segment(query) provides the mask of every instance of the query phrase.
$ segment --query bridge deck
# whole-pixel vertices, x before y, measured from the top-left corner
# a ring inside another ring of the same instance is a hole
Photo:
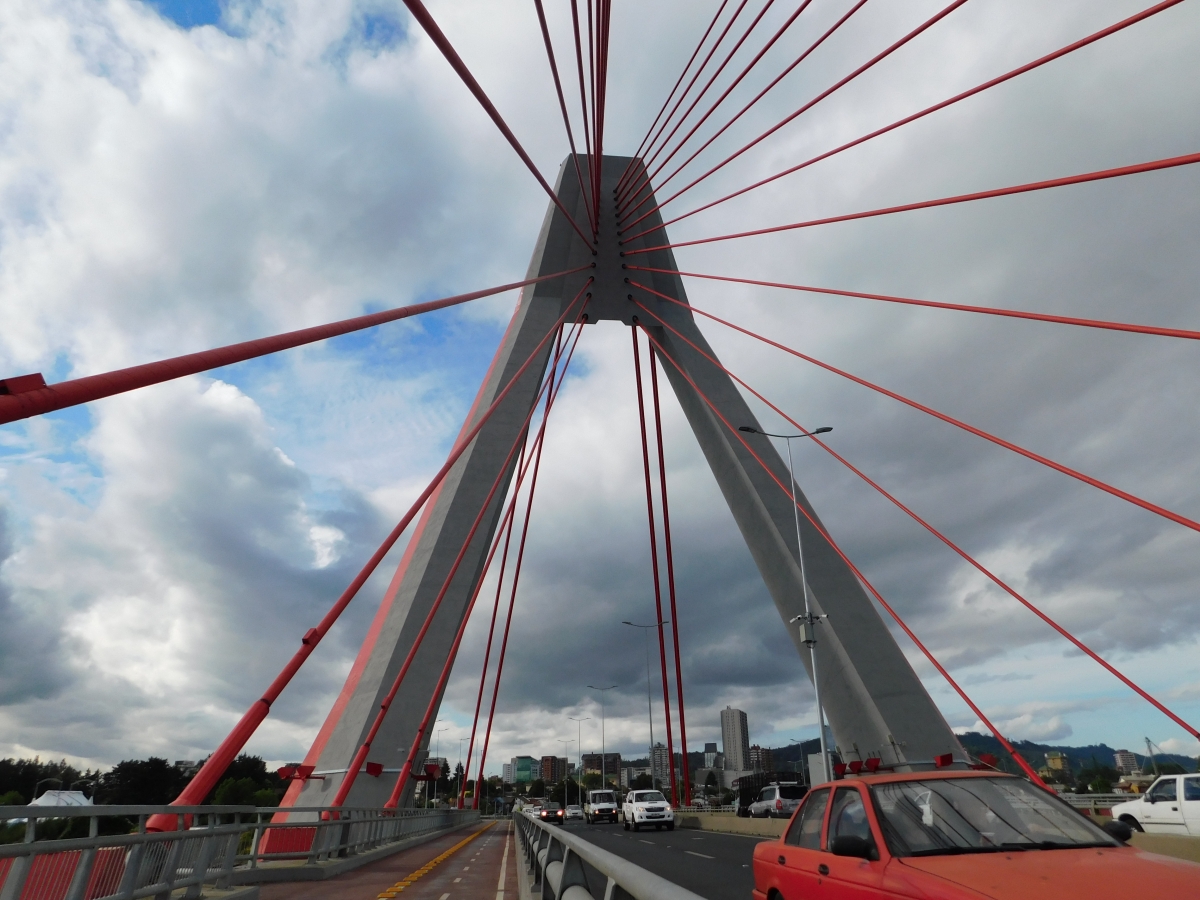
[[[260,900],[376,900],[383,897],[396,897],[405,900],[493,900],[517,900],[516,847],[510,820],[484,823],[437,838],[328,881],[262,885]]]

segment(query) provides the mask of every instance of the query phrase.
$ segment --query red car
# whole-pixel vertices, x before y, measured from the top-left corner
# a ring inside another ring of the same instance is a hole
[[[1058,900],[1135,897],[1200,898],[1200,865],[1147,853],[1128,846],[1049,793],[1017,777],[973,770],[866,775],[819,786],[810,791],[780,839],[756,845],[753,862],[755,900],[882,900],[886,898],[920,898],[924,900]]]

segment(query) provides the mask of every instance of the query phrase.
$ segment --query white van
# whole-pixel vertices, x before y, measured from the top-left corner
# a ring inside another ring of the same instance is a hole
[[[584,806],[584,816],[586,824],[592,824],[603,821],[617,823],[618,811],[615,792],[611,790],[593,790],[588,792],[587,801]]]
[[[1190,775],[1173,775],[1160,777],[1145,794],[1134,800],[1114,805],[1112,809],[1112,818],[1129,824],[1134,830],[1157,833],[1200,836],[1200,774]]]
[[[636,832],[643,826],[653,825],[658,831],[664,826],[671,832],[674,828],[673,810],[660,790],[635,790],[627,793],[622,810],[622,815],[625,831],[631,828]]]

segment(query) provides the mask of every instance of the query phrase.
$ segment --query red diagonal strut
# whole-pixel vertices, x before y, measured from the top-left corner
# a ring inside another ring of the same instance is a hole
[[[553,202],[564,215],[573,228],[586,243],[590,240],[583,232],[542,175],[463,61],[420,0],[403,0],[411,13],[445,57],[533,175]]]
[[[847,556],[819,522],[815,520],[775,473],[755,451],[737,429],[728,422],[716,406],[699,388],[687,373],[653,337],[646,328],[642,328],[648,339],[664,358],[671,363],[716,416],[757,462],[804,516],[818,531],[847,566],[904,631],[923,654],[1002,745],[1033,782],[1049,790],[1045,783],[1004,737],[915,634]]]
[[[672,806],[677,806],[677,780],[675,774],[669,688],[666,663],[661,592],[651,478],[639,351],[637,337],[637,329],[630,329],[633,342],[633,358],[644,471],[649,529],[649,539],[656,610],[659,647],[670,776]],[[650,747],[652,778],[653,776],[653,747]]]
[[[1200,339],[1200,331],[1160,327],[1030,312],[1000,308],[982,307],[820,287],[764,281],[752,279],[712,275],[658,268],[629,265],[627,269],[632,270],[670,274],[719,281],[846,297],[860,298],[902,304],[1007,317],[1101,329],[1196,340]]]
[[[427,312],[441,309],[589,269],[591,265],[523,281],[357,317],[154,362],[62,382],[17,393],[0,393],[0,425],[107,397],[357,331]]]
[[[1196,531],[1200,531],[1200,523],[1129,493],[966,423],[918,402],[781,344],[726,320],[631,281],[634,286],[674,303],[684,306],[689,310],[777,348],[826,370],[855,382],[995,444],[1113,495],[1158,515]]]
[[[657,444],[665,553],[675,666],[677,704],[680,730],[682,771],[685,798],[685,805],[690,806],[692,801],[686,733],[686,723],[681,665],[673,558],[673,549],[670,526],[668,497],[658,385],[656,355],[649,352],[652,399]]]
[[[1200,731],[1177,715],[1087,646],[920,516],[817,437],[813,436],[813,441],[896,506],[990,580],[1040,618],[1079,649],[1177,724],[1200,739]],[[800,431],[808,431],[781,409],[674,328],[646,306],[635,300],[636,305],[660,324],[735,381]]]

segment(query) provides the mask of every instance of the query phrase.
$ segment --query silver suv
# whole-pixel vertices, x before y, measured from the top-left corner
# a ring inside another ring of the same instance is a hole
[[[749,816],[754,817],[767,817],[790,818],[809,789],[802,784],[772,784],[761,789],[757,800],[749,806]]]

